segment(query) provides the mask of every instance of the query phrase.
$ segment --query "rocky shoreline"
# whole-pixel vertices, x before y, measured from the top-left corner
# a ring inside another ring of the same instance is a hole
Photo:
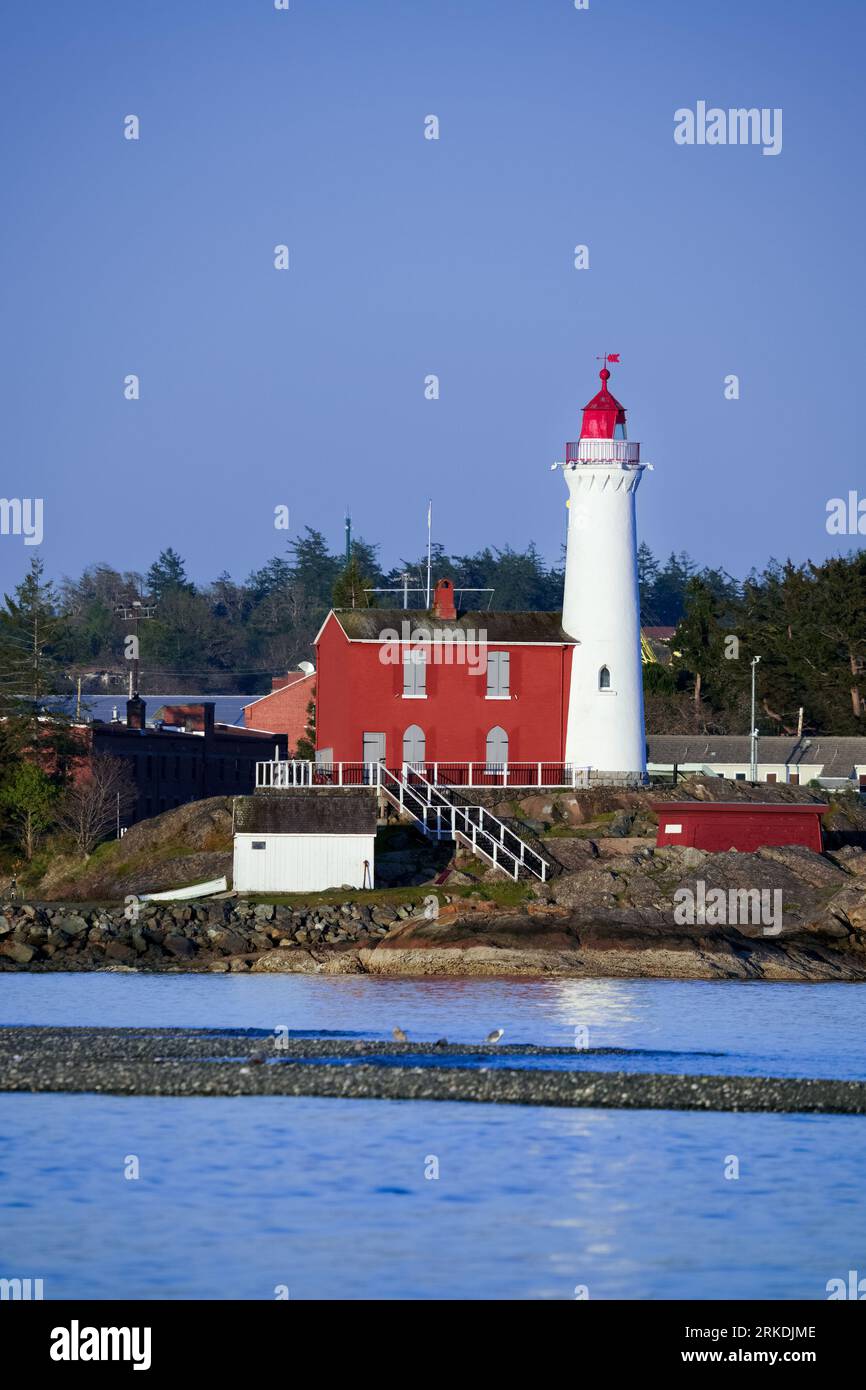
[[[560,1107],[817,1114],[866,1114],[866,1082],[792,1078],[546,1070],[510,1067],[449,1069],[448,1056],[502,1056],[498,1047],[439,1044],[342,1043],[326,1039],[288,1040],[280,1049],[272,1036],[266,1039],[240,1034],[166,1029],[0,1028],[0,1090],[8,1092],[52,1092],[168,1096],[301,1096],[327,1098],[450,1101]],[[574,1050],[513,1046],[510,1055],[587,1056]],[[310,1057],[343,1058],[342,1064],[304,1064]],[[435,1066],[409,1065],[423,1053],[435,1055]],[[354,1059],[385,1054],[391,1059],[389,1066]],[[407,1066],[393,1065],[398,1055],[406,1055]]]
[[[344,902],[314,897],[301,903],[247,901],[230,894],[203,902],[142,902],[132,897],[124,906],[53,902],[0,905],[0,971],[164,971],[403,975],[549,976],[854,982],[866,980],[866,852],[852,846],[824,856],[796,847],[768,848],[751,855],[650,847],[643,839],[556,841],[562,873],[509,906],[496,903],[493,883],[478,882],[467,894],[434,887],[365,899],[348,891]],[[738,894],[762,893],[779,905],[778,920],[702,913],[684,922],[673,907],[683,893],[702,900],[712,893],[742,908]]]

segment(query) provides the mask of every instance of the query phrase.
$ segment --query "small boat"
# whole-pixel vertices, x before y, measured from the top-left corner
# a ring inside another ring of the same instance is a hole
[[[221,878],[203,883],[161,892],[138,894],[139,899],[145,902],[149,901],[153,902],[201,898],[224,892],[227,888],[227,877]]]

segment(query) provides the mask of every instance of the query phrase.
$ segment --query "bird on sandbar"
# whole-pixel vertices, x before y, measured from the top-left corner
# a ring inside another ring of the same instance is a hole
[[[395,1027],[392,1032],[393,1039],[398,1042],[404,1042],[408,1041],[407,1035],[401,1027]]]
[[[489,1044],[496,1044],[502,1037],[505,1031],[501,1028],[498,1028],[491,1031],[487,1036],[484,1041]]]

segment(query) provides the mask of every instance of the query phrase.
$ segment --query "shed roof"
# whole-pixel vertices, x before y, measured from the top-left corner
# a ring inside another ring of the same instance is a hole
[[[377,794],[375,788],[304,787],[234,798],[234,828],[238,833],[333,835],[342,834],[375,835],[377,820]]]

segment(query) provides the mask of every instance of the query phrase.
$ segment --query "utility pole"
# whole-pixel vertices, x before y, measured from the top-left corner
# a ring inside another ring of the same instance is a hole
[[[429,611],[431,600],[431,567],[432,545],[432,498],[428,503],[427,525],[428,531],[427,566],[426,607]]]
[[[751,702],[750,757],[750,781],[757,782],[757,741],[758,735],[756,725],[756,669],[761,657],[756,655],[751,661]]]
[[[156,612],[156,604],[147,600],[133,599],[130,603],[122,602],[115,606],[115,614],[133,626],[133,632],[127,635],[125,642],[133,641],[130,654],[125,651],[125,655],[131,663],[129,674],[129,699],[137,696],[139,692],[140,669],[139,646],[139,625],[141,621],[155,618]]]

